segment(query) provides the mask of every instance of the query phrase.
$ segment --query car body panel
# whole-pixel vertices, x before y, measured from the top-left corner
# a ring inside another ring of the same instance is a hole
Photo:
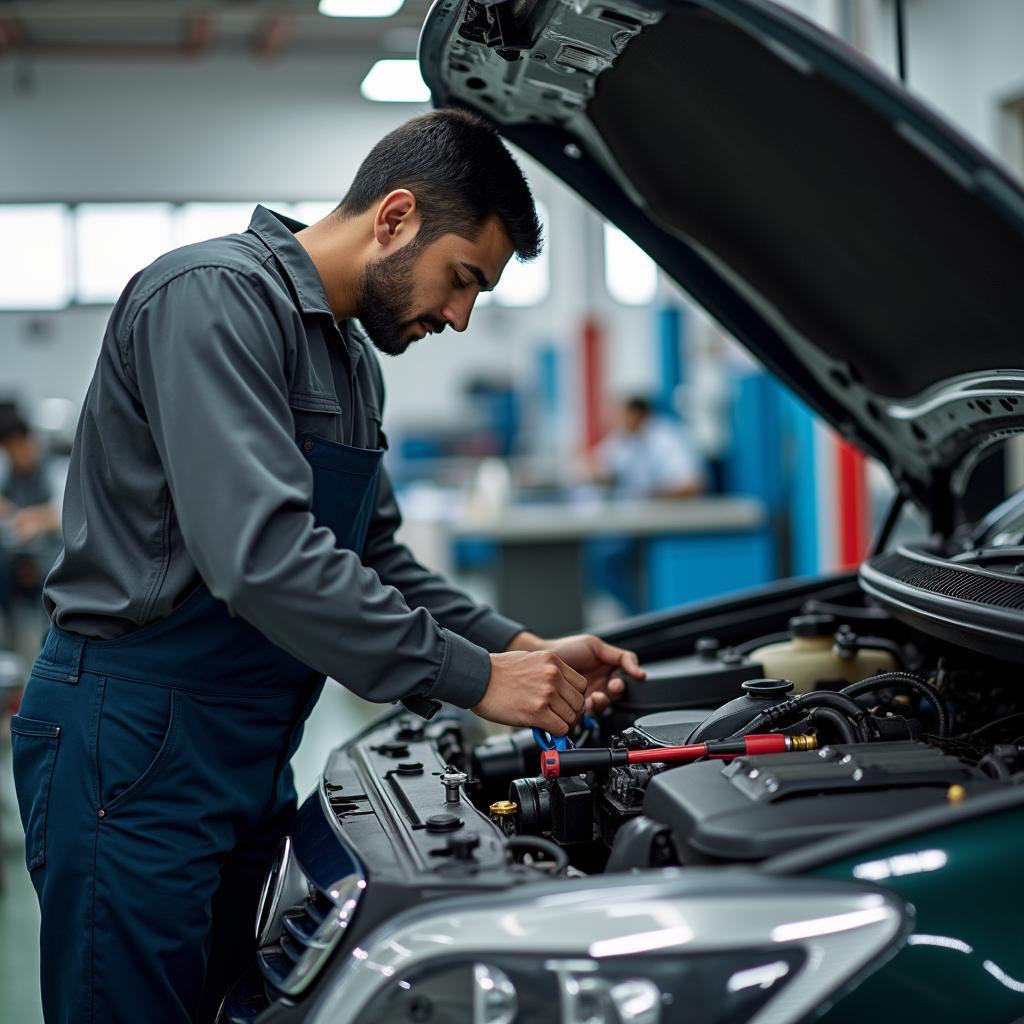
[[[863,1021],[877,1016],[880,1004],[893,1019],[925,1018],[932,1024],[963,1024],[965,1007],[972,1006],[971,1024],[999,1024],[1024,1017],[1024,945],[1021,941],[1019,923],[1024,913],[1024,893],[1011,875],[1020,859],[1013,853],[1024,848],[1024,806],[1001,813],[970,818],[872,849],[816,869],[813,874],[834,879],[869,878],[896,892],[916,908],[914,934],[891,962],[837,1004],[823,1019],[832,1024]]]

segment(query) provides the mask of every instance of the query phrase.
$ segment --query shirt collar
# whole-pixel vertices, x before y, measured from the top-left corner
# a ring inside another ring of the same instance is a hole
[[[295,238],[295,233],[307,226],[301,222],[258,205],[254,211],[249,227],[264,243],[279,261],[295,290],[301,309],[305,313],[321,313],[333,316],[319,272],[305,249]]]

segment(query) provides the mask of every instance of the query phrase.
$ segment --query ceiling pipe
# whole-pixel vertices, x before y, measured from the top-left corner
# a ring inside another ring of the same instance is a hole
[[[291,27],[292,20],[289,16],[279,14],[267,18],[262,22],[257,31],[254,42],[254,51],[261,59],[271,60],[280,55],[286,43]]]
[[[212,18],[208,13],[190,15],[186,20],[182,49],[185,54],[192,57],[198,56],[208,49],[212,38],[213,32]]]
[[[9,51],[18,49],[25,44],[25,34],[16,18],[9,17],[0,18],[0,56]]]

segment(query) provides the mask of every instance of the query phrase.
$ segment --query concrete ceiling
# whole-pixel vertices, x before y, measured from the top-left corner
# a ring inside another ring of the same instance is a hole
[[[219,52],[250,53],[255,59],[272,60],[282,55],[311,54],[413,56],[419,28],[429,7],[429,0],[406,0],[397,15],[376,19],[328,18],[317,13],[317,0],[0,0],[0,61],[16,56],[50,59],[201,60]]]

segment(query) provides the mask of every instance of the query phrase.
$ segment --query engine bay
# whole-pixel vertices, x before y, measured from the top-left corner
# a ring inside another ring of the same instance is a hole
[[[410,901],[501,889],[555,876],[570,878],[652,868],[763,864],[878,831],[949,812],[1024,782],[1024,700],[1019,663],[927,630],[866,593],[859,578],[849,575],[824,581],[794,581],[629,623],[604,638],[637,652],[649,676],[641,683],[627,681],[623,696],[596,719],[585,718],[564,749],[542,749],[531,730],[495,732],[472,714],[453,710],[426,721],[399,710],[378,721],[330,756],[318,799],[338,836],[363,866],[368,882],[351,941]]]
[[[461,753],[472,801],[506,836],[531,838],[557,847],[573,870],[586,873],[680,865],[750,863],[921,810],[952,805],[994,788],[1024,782],[1024,696],[1016,682],[1018,667],[921,633],[869,602],[838,603],[812,598],[800,604],[783,629],[732,643],[710,632],[696,638],[687,654],[650,664],[648,681],[627,684],[625,695],[599,721],[587,720],[567,750],[541,753],[531,731],[489,737]]]

